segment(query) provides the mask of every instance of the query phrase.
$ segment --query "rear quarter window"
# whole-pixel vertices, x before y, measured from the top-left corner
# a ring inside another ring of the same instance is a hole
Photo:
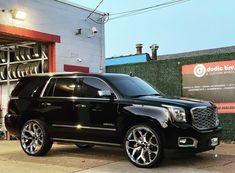
[[[17,84],[13,90],[11,94],[11,97],[33,97],[39,95],[40,89],[46,84],[44,83],[48,80],[45,78],[35,77],[33,78],[27,77],[20,79],[20,80]]]

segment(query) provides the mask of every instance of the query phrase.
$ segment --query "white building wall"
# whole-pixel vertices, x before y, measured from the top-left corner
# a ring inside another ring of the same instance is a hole
[[[0,6],[1,10],[5,9],[5,12],[0,12],[0,24],[9,25],[24,28],[61,36],[61,43],[56,44],[56,51],[57,56],[56,60],[57,66],[57,71],[63,71],[63,65],[65,64],[90,67],[90,72],[101,72],[100,70],[104,69],[104,24],[98,24],[88,19],[86,20],[87,16],[91,13],[91,10],[82,7],[70,5],[61,2],[56,0],[0,0]],[[12,19],[10,12],[11,9],[19,9],[25,11],[27,14],[27,18],[23,21],[19,21]],[[101,17],[101,13],[93,13],[92,16],[95,20]],[[98,33],[91,37],[92,33],[92,27],[97,27]],[[83,29],[81,35],[75,35],[75,33],[79,28]],[[83,60],[81,62],[77,61],[79,59]]]

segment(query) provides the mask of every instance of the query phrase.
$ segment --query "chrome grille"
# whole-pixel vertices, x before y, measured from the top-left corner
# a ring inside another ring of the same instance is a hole
[[[192,109],[191,110],[192,115],[193,119],[193,124],[196,128],[200,130],[209,129],[216,127],[218,124],[217,112],[216,108],[211,106],[212,107],[196,107]]]

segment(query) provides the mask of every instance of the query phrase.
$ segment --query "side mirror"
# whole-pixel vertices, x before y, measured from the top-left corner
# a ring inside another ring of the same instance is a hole
[[[110,90],[101,90],[99,91],[98,92],[98,96],[102,98],[110,98],[108,99],[113,100],[115,96],[113,93],[112,94]]]

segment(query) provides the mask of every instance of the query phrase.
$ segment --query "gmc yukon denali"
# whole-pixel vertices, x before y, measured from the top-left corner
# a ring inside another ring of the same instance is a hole
[[[102,74],[90,74],[72,73],[52,74],[48,74],[34,75],[21,78],[14,89],[11,94],[7,113],[5,117],[5,123],[7,130],[20,139],[20,143],[25,153],[32,156],[38,156],[46,154],[51,148],[54,141],[73,143],[82,148],[89,148],[95,145],[103,145],[123,147],[130,162],[139,167],[152,167],[158,164],[162,160],[165,149],[173,149],[194,152],[200,152],[214,149],[219,143],[219,134],[222,128],[218,118],[217,110],[214,104],[210,102],[183,98],[167,98],[157,90],[146,82],[139,78],[132,75],[106,73]]]

